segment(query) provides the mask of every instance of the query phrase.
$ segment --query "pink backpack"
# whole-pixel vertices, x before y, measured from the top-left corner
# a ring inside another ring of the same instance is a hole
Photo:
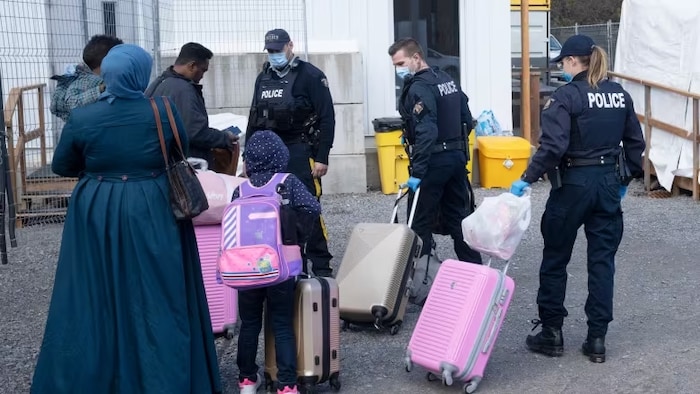
[[[218,277],[221,283],[239,290],[251,289],[275,285],[301,273],[302,269],[301,251],[298,245],[285,245],[282,240],[281,217],[281,207],[284,202],[277,190],[279,184],[283,184],[288,174],[279,173],[274,175],[268,183],[261,187],[254,187],[248,180],[239,186],[239,197],[228,205],[224,211],[222,221],[222,233],[218,263]]]

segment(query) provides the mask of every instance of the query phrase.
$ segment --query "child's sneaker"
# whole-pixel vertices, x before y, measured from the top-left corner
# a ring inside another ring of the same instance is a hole
[[[239,379],[239,390],[241,394],[253,394],[257,393],[258,389],[261,385],[262,381],[262,377],[259,373],[257,376],[257,380],[253,381],[245,377],[241,382]]]
[[[277,394],[299,394],[299,390],[298,392],[297,387],[296,385],[294,386],[285,386],[284,389],[279,389],[277,390]]]

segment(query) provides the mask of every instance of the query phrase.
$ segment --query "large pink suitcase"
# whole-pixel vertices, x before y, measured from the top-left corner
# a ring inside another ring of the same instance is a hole
[[[405,363],[407,372],[415,364],[427,369],[429,381],[442,376],[443,385],[451,385],[455,379],[464,382],[464,392],[473,393],[483,377],[484,371],[504,319],[514,291],[514,281],[506,275],[507,265],[502,271],[486,266],[462,262],[455,260],[446,260],[441,265],[418,320],[407,349]]]
[[[209,225],[195,226],[195,230],[201,263],[204,283],[210,314],[212,324],[212,328],[215,334],[223,334],[229,339],[233,338],[238,315],[237,310],[237,294],[236,290],[217,282],[216,274],[221,232],[221,225]]]

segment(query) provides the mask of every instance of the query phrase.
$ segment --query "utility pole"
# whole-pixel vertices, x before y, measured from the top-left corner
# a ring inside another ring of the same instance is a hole
[[[521,128],[523,137],[531,143],[531,125],[530,102],[531,97],[530,76],[530,66],[529,23],[529,0],[521,0],[521,42],[522,62],[520,98],[521,108]]]

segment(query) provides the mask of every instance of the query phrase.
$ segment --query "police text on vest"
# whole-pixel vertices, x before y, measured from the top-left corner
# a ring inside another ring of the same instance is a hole
[[[266,90],[262,91],[261,95],[261,99],[280,98],[283,96],[284,89],[274,89],[270,90]]]
[[[588,95],[589,104],[589,108],[594,108],[594,104],[598,108],[625,108],[625,102],[624,93],[595,93],[589,92]]]
[[[449,81],[451,82],[442,83],[437,85],[439,91],[441,96],[449,95],[455,93],[459,92],[454,81]]]

